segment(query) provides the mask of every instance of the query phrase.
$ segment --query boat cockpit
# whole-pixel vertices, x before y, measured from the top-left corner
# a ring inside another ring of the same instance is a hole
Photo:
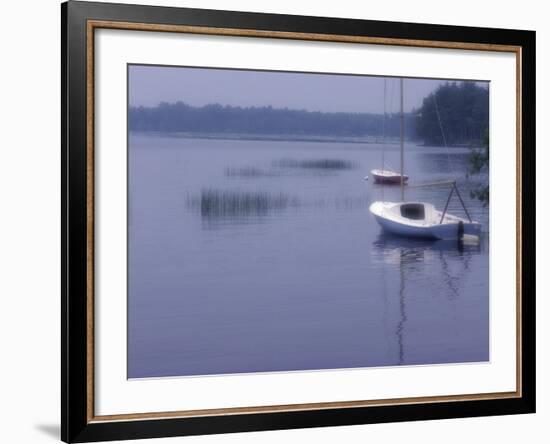
[[[400,213],[402,217],[413,220],[425,220],[425,209],[424,204],[420,203],[408,203],[400,205]]]

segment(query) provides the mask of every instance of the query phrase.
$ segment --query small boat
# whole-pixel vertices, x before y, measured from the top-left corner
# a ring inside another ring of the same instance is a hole
[[[398,172],[386,169],[371,169],[371,174],[374,179],[374,183],[385,184],[392,184],[397,185],[401,184],[401,177],[403,178],[403,182],[406,183],[410,177],[404,174],[402,175]]]
[[[387,202],[379,201],[373,203],[369,209],[377,221],[385,231],[396,235],[427,239],[452,240],[461,240],[470,236],[480,237],[481,223],[462,218],[436,210],[432,204],[421,202]]]
[[[481,224],[472,220],[458,189],[455,180],[421,185],[416,186],[430,186],[451,185],[451,190],[443,211],[439,211],[430,203],[410,201],[405,201],[404,190],[405,181],[404,168],[404,133],[403,110],[403,79],[400,79],[401,107],[401,133],[400,144],[401,164],[400,173],[393,173],[392,177],[401,185],[401,202],[376,201],[369,208],[371,213],[384,230],[392,234],[414,238],[449,240],[457,240],[461,241],[473,239],[478,240],[481,232]],[[457,195],[468,219],[464,219],[447,213],[448,207],[454,192]]]
[[[385,159],[385,151],[386,150],[382,149],[382,168],[375,169],[371,170],[371,175],[373,178],[375,184],[380,184],[397,185],[404,184],[409,180],[409,176],[384,167]],[[382,142],[384,145],[386,137],[386,119],[387,115],[386,110],[386,79],[384,79],[384,112],[383,127],[382,131],[383,135],[382,138]],[[367,177],[364,178],[367,180]]]

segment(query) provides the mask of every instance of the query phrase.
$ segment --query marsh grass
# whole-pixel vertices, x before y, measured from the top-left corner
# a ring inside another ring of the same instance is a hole
[[[346,170],[355,168],[357,166],[352,162],[341,159],[314,159],[306,160],[286,159],[282,159],[274,162],[274,165],[284,168],[297,168],[317,170]]]
[[[248,166],[246,167],[233,167],[225,169],[225,175],[229,177],[255,178],[260,177],[271,177],[281,175],[274,171],[265,171],[261,169],[254,167]]]
[[[296,198],[292,198],[282,193],[252,192],[207,189],[201,191],[201,196],[188,199],[188,206],[196,209],[200,209],[201,216],[208,218],[237,217],[256,216],[268,214],[270,212],[283,210],[293,206],[298,206],[299,202]]]

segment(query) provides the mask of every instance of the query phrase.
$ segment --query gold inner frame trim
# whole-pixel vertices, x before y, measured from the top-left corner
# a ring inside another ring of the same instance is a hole
[[[118,21],[88,20],[87,26],[87,237],[87,423],[173,418],[179,418],[284,412],[415,404],[420,403],[437,403],[518,398],[522,396],[522,351],[521,272],[522,242],[521,238],[522,218],[521,209],[522,195],[521,191],[522,175],[521,155],[522,149],[521,124],[522,120],[521,96],[522,84],[521,72],[522,64],[522,46],[461,42],[456,42],[357,36],[226,28],[124,22]],[[96,416],[94,412],[94,357],[95,353],[94,344],[94,42],[95,30],[99,28],[137,31],[168,32],[209,35],[282,39],[414,47],[452,49],[514,53],[516,57],[516,391],[442,396],[429,396],[371,400],[347,401],[227,408],[160,412],[137,413]]]

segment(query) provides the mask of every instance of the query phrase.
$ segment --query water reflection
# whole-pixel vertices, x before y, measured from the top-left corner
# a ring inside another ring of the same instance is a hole
[[[399,310],[400,318],[396,329],[396,333],[398,345],[398,362],[400,366],[405,362],[404,359],[405,352],[404,349],[404,332],[405,324],[407,320],[405,298],[405,269],[402,265],[400,268],[400,276],[399,299]]]
[[[440,260],[445,260],[445,254],[455,257],[463,257],[467,259],[471,253],[481,252],[482,248],[482,242],[472,242],[470,243],[453,240],[442,240],[414,239],[392,235],[392,234],[381,232],[372,244],[374,257],[379,260],[390,264],[409,265],[413,262],[424,262],[437,258]]]
[[[303,143],[263,141],[133,138],[129,156],[129,297],[129,371],[136,376],[163,376],[364,367],[405,364],[476,362],[488,360],[488,240],[481,245],[461,247],[455,243],[415,241],[383,235],[367,207],[383,193],[388,200],[399,199],[399,188],[379,188],[362,178],[380,164],[380,147],[332,143]],[[444,161],[430,173],[425,173],[423,153],[436,151],[432,148],[412,147],[405,163],[412,178],[428,182],[450,174]],[[407,199],[431,202],[443,209],[449,190],[408,187]],[[470,197],[466,186],[463,193],[472,216],[488,227],[488,210]],[[387,149],[387,163],[398,165],[398,150]],[[277,164],[280,159],[293,159],[287,166]],[[449,207],[450,212],[459,215],[461,210]]]
[[[397,352],[397,365],[407,364],[405,339],[407,336],[406,332],[409,304],[413,307],[419,295],[418,288],[418,276],[426,276],[426,270],[440,276],[446,290],[441,292],[450,303],[461,296],[461,283],[469,270],[472,257],[482,251],[482,242],[468,243],[456,241],[410,239],[396,236],[382,232],[372,243],[371,253],[373,258],[381,267],[381,275],[383,280],[382,289],[385,305],[391,305],[392,295],[391,290],[392,286],[386,283],[386,268],[389,268],[389,276],[394,276],[397,272],[399,277],[397,291],[398,295],[397,318],[394,330]]]

